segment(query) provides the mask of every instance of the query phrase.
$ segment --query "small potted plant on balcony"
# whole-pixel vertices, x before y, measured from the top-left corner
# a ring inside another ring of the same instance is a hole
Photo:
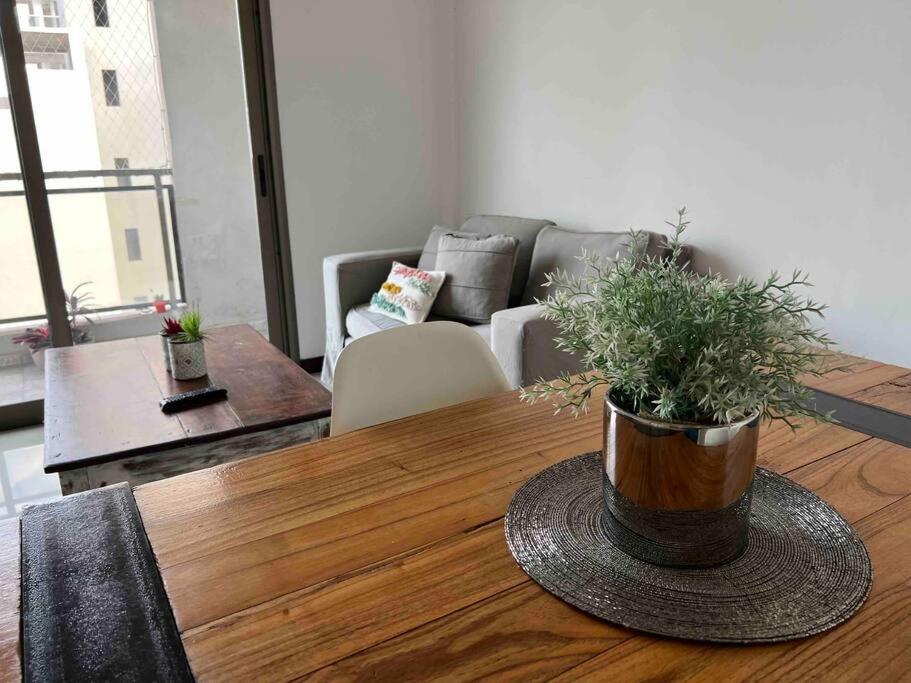
[[[29,349],[33,363],[38,367],[44,369],[44,351],[51,346],[51,340],[48,326],[38,326],[33,328],[27,328],[23,333],[12,338],[14,344],[26,346]]]
[[[202,329],[202,319],[198,310],[194,309],[183,313],[178,321],[182,331],[168,338],[169,355],[172,375],[175,379],[180,380],[194,379],[205,376],[207,372],[204,343],[208,336]]]
[[[167,302],[164,294],[158,293],[153,293],[153,307],[156,313],[162,314],[166,312],[168,308]]]
[[[88,282],[81,282],[73,290],[65,295],[65,301],[71,334],[74,344],[83,344],[93,341],[92,336],[85,330],[79,326],[79,318],[83,319],[89,325],[94,323],[88,314],[92,307],[87,303],[95,298],[90,291],[79,292],[79,290],[92,283]],[[45,364],[44,353],[46,349],[52,346],[50,331],[47,325],[26,328],[23,334],[11,338],[14,344],[23,345],[29,348],[32,360],[37,367],[43,369]]]
[[[800,271],[785,279],[774,273],[762,283],[740,277],[733,283],[716,274],[698,274],[683,263],[681,236],[687,225],[683,208],[673,226],[670,259],[647,256],[643,236],[631,232],[630,257],[613,260],[587,253],[580,258],[588,266],[584,275],[550,274],[547,284],[555,290],[543,303],[545,316],[559,327],[558,346],[582,358],[589,371],[524,389],[523,399],[553,398],[557,409],[585,410],[595,387],[605,384],[603,443],[603,528],[613,543],[630,554],[652,563],[679,566],[710,566],[733,560],[746,546],[760,420],[782,420],[794,428],[793,417],[830,418],[813,410],[802,377],[834,371],[829,337],[811,326],[810,317],[821,317],[824,307],[798,294],[799,288],[810,284]]]
[[[172,317],[164,317],[162,320],[162,328],[159,332],[161,342],[165,368],[168,373],[172,373],[169,344],[169,340],[173,337],[183,332],[183,328],[178,320]]]

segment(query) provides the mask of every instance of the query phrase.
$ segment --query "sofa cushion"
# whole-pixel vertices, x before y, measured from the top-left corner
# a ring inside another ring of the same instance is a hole
[[[436,262],[439,272],[446,272],[446,278],[433,307],[434,315],[475,324],[488,323],[494,313],[507,307],[519,239],[510,235],[504,235],[459,237],[448,234],[440,237]]]
[[[435,226],[432,230],[421,253],[418,263],[418,268],[425,270],[435,270],[440,237],[447,234],[459,237],[476,237],[478,233],[465,232],[452,230],[439,226]]]
[[[402,326],[407,324],[378,313],[370,312],[370,303],[365,303],[349,310],[346,316],[345,323],[347,331],[347,336],[345,340],[345,346],[353,339],[359,338],[376,332]],[[482,324],[480,325],[468,325],[490,344],[491,336],[491,324]],[[432,315],[427,319],[430,321],[439,319]]]
[[[370,310],[370,304],[366,303],[355,307],[349,310],[345,319],[345,325],[349,337],[358,338],[383,330],[404,326],[405,322],[391,318],[385,315]]]
[[[630,237],[629,232],[606,232],[574,231],[555,226],[547,226],[539,232],[530,267],[528,280],[522,299],[522,305],[534,304],[537,299],[543,300],[550,292],[545,286],[547,274],[559,269],[567,271],[571,275],[583,274],[587,267],[577,259],[584,249],[589,252],[599,252],[606,258],[614,259],[618,254],[627,255]],[[648,239],[647,253],[656,256],[664,256],[667,251],[663,237],[655,233],[645,231]]]
[[[519,243],[510,291],[509,307],[518,305],[522,298],[524,289],[529,275],[529,269],[538,233],[546,226],[553,225],[552,221],[544,219],[532,219],[508,216],[486,215],[477,215],[467,219],[459,229],[463,232],[478,233],[491,235],[496,234],[512,235],[518,239]]]
[[[379,313],[408,324],[419,324],[427,318],[446,275],[444,271],[427,271],[402,264],[394,261],[389,274],[378,291],[372,295],[370,303],[370,312]]]

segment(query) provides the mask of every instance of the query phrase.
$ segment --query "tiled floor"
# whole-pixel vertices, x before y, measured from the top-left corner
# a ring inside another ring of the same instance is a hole
[[[9,405],[27,401],[43,399],[44,395],[44,371],[30,362],[25,365],[0,367],[0,405]]]
[[[48,475],[43,473],[43,426],[0,432],[0,519],[19,515],[24,506],[48,501],[62,496],[57,475]]]

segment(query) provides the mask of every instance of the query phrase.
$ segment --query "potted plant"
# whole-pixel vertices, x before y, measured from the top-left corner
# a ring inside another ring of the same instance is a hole
[[[51,346],[51,340],[48,326],[39,326],[32,328],[26,328],[25,332],[12,338],[14,344],[27,346],[30,352],[32,360],[35,365],[43,370],[44,366],[44,351]]]
[[[92,335],[77,325],[81,317],[87,324],[94,324],[88,314],[92,307],[87,303],[95,299],[90,291],[80,293],[80,289],[92,283],[83,281],[70,292],[65,294],[65,301],[73,343],[77,345],[93,341]],[[26,329],[24,333],[11,339],[14,344],[24,345],[29,348],[32,360],[37,367],[44,369],[45,364],[44,353],[52,344],[48,325],[44,325]]]
[[[183,313],[178,321],[182,331],[168,338],[169,355],[172,375],[177,380],[195,379],[207,375],[204,344],[208,336],[202,329],[202,319],[198,310],[194,309]]]
[[[172,373],[169,345],[169,339],[183,332],[183,328],[178,320],[174,318],[165,316],[162,320],[162,328],[159,332],[161,342],[165,368],[168,373]]]
[[[829,336],[811,326],[809,317],[822,317],[823,306],[797,293],[810,282],[799,270],[789,279],[774,273],[761,284],[743,277],[731,282],[716,274],[698,274],[683,263],[682,236],[688,223],[681,208],[670,241],[670,259],[646,256],[644,236],[631,231],[628,257],[609,260],[597,254],[582,254],[587,272],[574,277],[559,271],[547,277],[553,291],[543,303],[545,316],[559,327],[557,346],[580,357],[589,371],[532,386],[521,393],[525,401],[551,397],[558,409],[585,410],[594,389],[605,384],[603,448],[603,526],[611,541],[631,555],[658,564],[681,566],[711,566],[735,559],[746,547],[752,486],[760,420],[782,420],[795,429],[795,418],[831,419],[810,408],[811,393],[801,382],[801,377],[834,371]]]
[[[158,293],[153,293],[153,307],[156,313],[162,314],[166,312],[168,308],[166,300],[165,295]]]

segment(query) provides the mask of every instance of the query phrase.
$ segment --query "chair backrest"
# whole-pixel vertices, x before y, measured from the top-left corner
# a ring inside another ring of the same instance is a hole
[[[334,436],[377,424],[510,390],[510,386],[495,357],[481,336],[463,324],[446,321],[439,321],[406,326],[382,331],[353,340],[342,352],[337,363],[334,382],[330,434]]]

